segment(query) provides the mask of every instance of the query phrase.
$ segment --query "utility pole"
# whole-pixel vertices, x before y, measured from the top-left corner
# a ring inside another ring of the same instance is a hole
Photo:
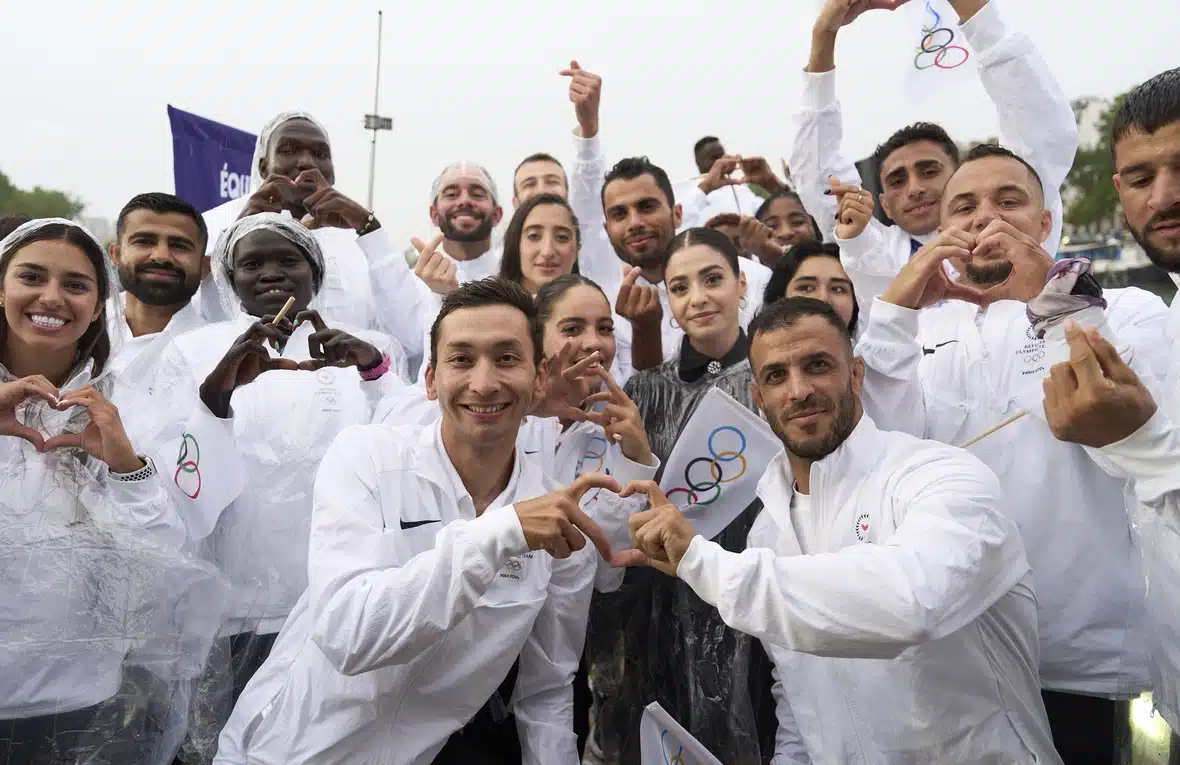
[[[364,129],[372,131],[368,196],[368,209],[373,210],[377,138],[379,130],[392,130],[394,120],[390,117],[382,117],[379,110],[383,15],[382,11],[378,10],[377,41],[377,55],[373,113],[364,115]]]

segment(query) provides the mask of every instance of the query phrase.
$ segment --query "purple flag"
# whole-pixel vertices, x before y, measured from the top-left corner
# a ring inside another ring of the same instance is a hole
[[[251,164],[257,136],[178,109],[170,105],[167,108],[173,140],[175,194],[204,212],[228,201],[250,193]]]

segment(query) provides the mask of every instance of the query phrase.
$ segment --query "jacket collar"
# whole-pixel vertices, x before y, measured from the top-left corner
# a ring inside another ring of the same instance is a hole
[[[826,506],[838,505],[853,494],[867,476],[883,462],[886,445],[886,434],[879,430],[867,414],[862,414],[860,421],[846,440],[829,455],[811,466],[810,485],[813,511],[819,510],[822,502]],[[795,479],[784,447],[771,462],[758,485],[757,494],[776,522],[785,529],[790,526],[789,508],[794,489]]]
[[[441,418],[430,427],[422,429],[411,451],[411,466],[413,471],[438,488],[457,504],[472,499],[444,447],[441,435]],[[541,481],[539,463],[531,460],[522,460],[521,450],[516,447],[512,471],[504,493],[512,502],[518,491],[527,491],[529,487]]]

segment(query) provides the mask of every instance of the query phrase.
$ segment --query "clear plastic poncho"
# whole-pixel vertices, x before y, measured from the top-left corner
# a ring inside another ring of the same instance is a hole
[[[186,535],[178,510],[160,472],[150,478],[123,483],[110,476],[107,466],[79,449],[63,448],[42,454],[24,439],[0,435],[0,594],[0,751],[6,763],[161,765],[170,762],[184,735],[191,682],[197,676],[219,624],[226,587],[214,568],[183,553]],[[168,417],[130,383],[109,372],[93,375],[94,361],[84,357],[61,388],[62,392],[90,385],[118,407],[125,430],[139,453],[154,451],[137,433],[165,431]],[[17,420],[48,435],[80,433],[90,422],[85,407],[59,411],[40,399],[32,397],[16,407]],[[63,219],[41,219],[26,223],[0,242],[0,256],[25,246],[39,230],[54,223],[81,228]],[[0,366],[0,384],[17,379]],[[107,261],[112,288],[118,278]]]
[[[704,602],[684,582],[647,568],[628,569],[619,591],[594,594],[586,642],[593,702],[591,739],[587,749],[587,762],[620,765],[640,765],[640,721],[645,707],[655,701],[706,747],[733,765],[759,765],[773,757],[777,721],[771,689],[771,663],[758,640],[726,626],[715,608]],[[678,358],[653,369],[635,373],[624,388],[640,410],[653,453],[665,464],[683,427],[711,387],[718,387],[755,412],[750,389],[752,373],[746,360],[693,383],[684,382],[678,375]],[[713,540],[734,553],[745,549],[747,534],[762,506],[757,500]]]

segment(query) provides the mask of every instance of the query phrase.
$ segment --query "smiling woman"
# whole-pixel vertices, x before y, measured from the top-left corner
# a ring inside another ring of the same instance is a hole
[[[755,639],[726,627],[716,610],[701,602],[682,581],[662,576],[650,568],[629,569],[619,590],[595,596],[587,642],[596,721],[593,744],[605,762],[639,762],[639,721],[645,706],[656,700],[711,752],[725,752],[730,762],[762,762],[761,753],[774,751],[773,701],[770,695],[769,661]],[[665,464],[686,425],[707,393],[716,386],[754,412],[746,337],[738,318],[746,286],[732,240],[720,232],[694,227],[673,238],[664,260],[664,276],[672,312],[686,333],[677,356],[659,366],[634,373],[623,388],[637,408],[653,454]],[[731,552],[741,552],[761,504],[752,503],[713,539]]]
[[[138,452],[127,432],[143,432],[154,415],[151,398],[120,382],[106,366],[112,347],[102,315],[113,274],[102,247],[87,231],[64,219],[26,221],[0,242],[0,304],[0,474],[4,477],[0,499],[0,750],[9,762],[148,763],[150,752],[181,731],[161,730],[142,735],[159,721],[184,720],[184,707],[172,708],[188,678],[178,675],[202,657],[183,652],[212,638],[214,627],[202,635],[188,618],[192,613],[217,614],[223,594],[210,566],[183,558],[177,549],[185,536],[184,523],[152,461]],[[152,655],[151,667],[135,659],[137,655]],[[136,445],[149,452],[147,439],[137,437]]]

